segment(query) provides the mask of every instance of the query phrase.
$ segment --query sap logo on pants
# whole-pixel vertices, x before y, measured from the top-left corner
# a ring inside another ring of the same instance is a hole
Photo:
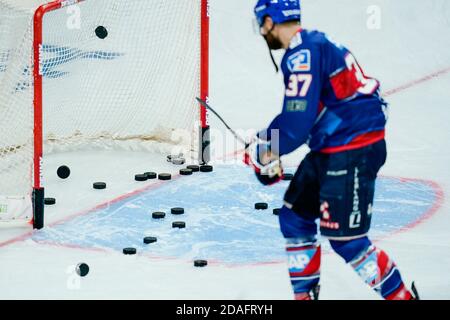
[[[294,255],[289,255],[288,260],[289,269],[293,269],[304,270],[309,264],[311,260],[309,256],[306,254],[298,254]]]

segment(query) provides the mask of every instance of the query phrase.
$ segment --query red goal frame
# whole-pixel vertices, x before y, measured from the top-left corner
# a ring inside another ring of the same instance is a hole
[[[45,15],[50,12],[88,0],[57,0],[41,6],[35,11],[33,25],[33,63],[34,97],[33,101],[34,113],[34,176],[32,200],[33,208],[33,228],[40,229],[44,227],[44,189],[42,185],[43,142],[43,81],[41,65],[41,50],[43,42],[43,20]],[[209,0],[197,0],[201,2],[201,23],[200,48],[201,52],[200,57],[200,90],[199,95],[201,99],[208,101],[209,97],[209,31],[210,27]],[[208,163],[210,159],[209,150],[209,126],[207,109],[200,105],[200,119],[199,162],[202,164]]]

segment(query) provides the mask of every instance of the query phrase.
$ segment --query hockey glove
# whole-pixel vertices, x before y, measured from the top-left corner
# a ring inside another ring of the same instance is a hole
[[[271,151],[271,146],[270,142],[259,140],[252,142],[245,151],[244,158],[244,163],[248,165],[254,169],[257,178],[263,185],[268,186],[275,184],[283,179],[283,170],[281,162],[278,156],[275,156]]]

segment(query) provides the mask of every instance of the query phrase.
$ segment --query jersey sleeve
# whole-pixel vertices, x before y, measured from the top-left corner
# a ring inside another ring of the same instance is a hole
[[[322,84],[321,73],[321,54],[319,49],[304,49],[301,48],[287,53],[282,62],[282,67],[284,75],[285,87],[285,94],[282,112],[274,119],[266,131],[260,132],[260,137],[268,140],[272,142],[272,151],[280,156],[288,154],[294,151],[308,141],[310,132],[314,125],[320,111],[320,100]]]

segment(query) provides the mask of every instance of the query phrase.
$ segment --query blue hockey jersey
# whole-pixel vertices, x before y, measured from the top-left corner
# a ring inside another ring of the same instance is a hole
[[[290,153],[307,142],[311,150],[327,153],[334,153],[363,147],[384,139],[384,131],[387,119],[387,105],[381,97],[379,91],[380,85],[378,81],[365,75],[352,53],[344,47],[332,41],[323,33],[316,31],[300,30],[292,40],[283,58],[281,65],[286,89],[282,112],[273,120],[268,129],[260,133],[261,138],[272,141],[273,152],[283,155]],[[274,134],[279,134],[279,139],[275,139]]]

